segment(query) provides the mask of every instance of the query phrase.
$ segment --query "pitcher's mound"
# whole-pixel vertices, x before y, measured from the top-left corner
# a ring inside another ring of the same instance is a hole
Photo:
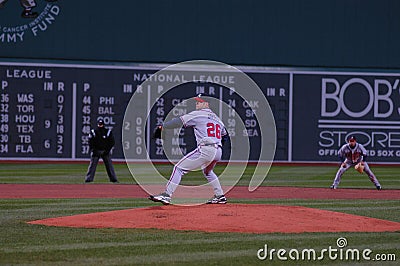
[[[30,224],[39,224],[53,226],[95,228],[150,228],[176,230],[191,230],[213,232],[280,233],[327,232],[367,232],[400,231],[400,223],[378,219],[329,211],[296,206],[289,206],[257,204],[222,204],[220,205],[180,206],[160,206],[94,213],[31,221]]]

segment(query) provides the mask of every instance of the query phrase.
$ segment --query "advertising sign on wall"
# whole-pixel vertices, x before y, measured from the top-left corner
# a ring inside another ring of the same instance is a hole
[[[332,161],[337,160],[337,150],[344,144],[349,136],[356,136],[358,142],[364,145],[368,152],[369,160],[384,162],[394,162],[399,160],[400,156],[400,93],[399,84],[400,76],[396,74],[350,73],[332,73],[311,72],[307,73],[295,73],[293,81],[293,97],[294,101],[293,124],[293,161]]]

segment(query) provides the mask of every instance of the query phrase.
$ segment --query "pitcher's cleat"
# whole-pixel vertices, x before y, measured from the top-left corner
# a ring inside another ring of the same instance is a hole
[[[227,202],[227,200],[225,196],[223,195],[218,196],[214,195],[214,197],[206,202],[208,204],[226,204]]]
[[[171,201],[171,196],[164,192],[163,193],[156,195],[150,195],[148,199],[149,199],[155,202],[160,202],[164,205],[169,205]]]
[[[378,190],[382,190],[382,187],[379,185],[377,185],[376,188]]]
[[[337,189],[337,187],[333,185],[332,186],[331,184],[330,189]]]

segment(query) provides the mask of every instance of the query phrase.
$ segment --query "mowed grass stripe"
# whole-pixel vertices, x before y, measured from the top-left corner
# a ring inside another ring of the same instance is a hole
[[[226,259],[231,260],[235,258],[252,257],[255,261],[257,249],[265,247],[262,245],[255,246],[251,249],[247,248],[234,249],[226,250],[226,247],[220,246],[219,247],[225,250],[215,251],[215,246],[212,245],[208,248],[213,250],[204,249],[200,252],[193,251],[177,252],[171,252],[165,255],[159,253],[158,249],[152,249],[148,254],[128,255],[136,252],[128,252],[131,250],[119,250],[119,254],[124,254],[117,257],[104,256],[91,256],[91,253],[87,250],[83,250],[88,256],[81,258],[68,259],[68,261],[53,261],[53,263],[59,263],[63,262],[69,265],[80,265],[84,264],[91,265],[92,263],[105,265],[132,264],[150,264],[163,262],[164,263],[196,262],[214,259]],[[399,245],[392,246],[389,244],[372,244],[370,245],[362,245],[352,246],[348,248],[361,250],[368,248],[373,250],[374,254],[386,252],[386,254],[394,254],[390,252]],[[294,249],[301,251],[304,249],[314,249],[319,256],[318,252],[329,247],[324,245],[297,245],[281,247],[281,246],[272,244],[268,247],[278,249],[283,248],[287,250]],[[116,246],[114,247],[104,247],[107,248],[118,248],[121,246]],[[174,248],[174,245],[170,246],[167,244],[170,248]],[[333,248],[337,247],[333,244],[332,244]],[[183,242],[183,248],[186,249]],[[160,243],[161,246],[164,243]]]
[[[0,172],[0,183],[30,183],[37,184],[41,183],[56,184],[56,183],[79,184],[83,183],[88,164],[30,164],[26,165],[22,164],[9,164],[3,163]],[[337,166],[304,166],[292,165],[290,166],[272,166],[262,185],[271,186],[294,186],[317,187],[328,187],[332,182],[337,170]],[[400,167],[378,166],[374,166],[373,169],[378,178],[381,182],[384,189],[400,189],[400,181],[397,177],[400,173]],[[357,188],[374,188],[366,175],[362,175],[350,169],[343,177],[341,187]],[[135,182],[129,170],[125,164],[115,164],[116,171],[121,183],[128,184],[134,184]],[[189,184],[203,184],[205,180],[201,173],[197,172],[186,175],[182,182]],[[245,171],[238,184],[247,186],[254,171],[254,166],[248,166]],[[152,174],[149,171],[149,165],[137,163],[133,165],[135,172],[144,177]],[[95,183],[110,183],[105,172],[104,166],[100,165],[96,174]],[[169,177],[172,170],[172,165],[154,165],[164,177]],[[216,173],[221,173],[226,166],[220,165],[215,168]],[[231,167],[235,173],[235,165]]]
[[[236,250],[232,251],[217,251],[197,252],[192,252],[188,253],[184,252],[173,252],[165,255],[156,253],[145,255],[131,255],[130,257],[128,252],[125,256],[103,258],[105,257],[76,258],[71,258],[67,260],[57,260],[49,262],[42,262],[41,265],[113,265],[142,265],[151,264],[158,265],[166,263],[170,263],[174,265],[176,263],[190,263],[184,265],[205,265],[211,261],[209,260],[222,259],[227,259],[230,261],[238,257],[252,257],[256,258],[256,252],[253,250]],[[201,262],[201,264],[193,264],[193,262]]]
[[[382,206],[378,206],[372,207],[373,206],[365,207],[361,206],[353,207],[355,206],[349,207],[338,207],[334,206],[336,207],[328,207],[323,209],[328,210],[341,211],[354,210],[355,208],[358,210],[364,210],[362,211],[369,210],[381,210],[382,208]],[[385,206],[384,210],[400,210],[400,206]]]
[[[113,248],[124,247],[134,247],[159,246],[168,245],[168,246],[179,245],[209,244],[209,245],[229,242],[233,243],[238,242],[248,242],[264,240],[265,236],[256,235],[244,238],[240,237],[225,237],[205,239],[176,240],[145,240],[130,242],[100,242],[92,243],[88,242],[84,243],[76,243],[56,245],[53,244],[49,245],[38,245],[29,247],[22,250],[18,248],[4,248],[0,249],[1,252],[8,253],[20,253],[43,252],[51,251],[72,250],[89,250],[93,249],[115,247]]]
[[[111,207],[98,207],[94,206],[92,207],[64,207],[63,210],[53,210],[48,212],[48,214],[53,213],[58,213],[66,211],[74,211],[74,213],[79,213],[79,214],[83,213],[102,212],[112,211],[119,210],[126,210],[127,208],[122,206],[113,208]],[[15,213],[28,212],[26,213],[32,212],[34,213],[38,211],[43,210],[43,208],[38,207],[36,208],[23,209],[19,209],[8,211],[11,213]],[[70,214],[73,215],[75,214]]]
[[[249,249],[237,249],[239,250],[222,251],[220,250],[203,252],[205,251],[197,252],[172,252],[167,255],[163,255],[159,254],[132,256],[121,258],[119,260],[120,263],[149,264],[157,263],[155,264],[159,264],[161,260],[164,263],[196,262],[203,261],[209,261],[215,259],[227,259],[231,260],[238,257],[252,257],[256,258],[256,254],[257,250]],[[107,261],[102,260],[108,265],[108,262],[113,263],[113,260]],[[218,249],[217,247],[214,248]]]
[[[210,245],[224,243],[236,243],[241,244],[245,242],[261,241],[265,241],[264,245],[269,243],[273,240],[287,240],[287,237],[274,237],[270,238],[265,236],[256,236],[251,238],[244,238],[238,237],[234,238],[230,237],[225,237],[209,239],[175,240],[162,241],[154,240],[144,240],[132,242],[99,242],[93,243],[89,242],[81,243],[76,243],[57,245],[52,244],[50,245],[31,246],[22,250],[19,248],[4,248],[0,249],[1,253],[16,253],[20,254],[25,253],[33,253],[55,251],[80,250],[84,251],[107,248],[151,247],[160,246],[179,246],[201,244],[205,244]],[[391,250],[400,248],[400,241],[388,243],[382,243],[360,244],[349,243],[344,249],[350,248],[355,249],[371,249],[375,251],[378,250]],[[328,248],[328,246],[319,243],[311,247],[307,245],[284,246],[285,249],[307,249],[312,248],[316,250],[320,250],[324,248]],[[303,236],[297,239],[307,240],[316,239],[314,236],[306,237]],[[334,248],[337,248],[335,241],[329,244]],[[276,247],[271,248],[283,248],[275,241]],[[327,239],[331,239],[331,237],[322,237]],[[260,244],[260,248],[264,247]]]

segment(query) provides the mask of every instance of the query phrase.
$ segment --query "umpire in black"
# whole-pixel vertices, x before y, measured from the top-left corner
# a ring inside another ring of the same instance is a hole
[[[105,165],[110,182],[118,183],[118,181],[112,163],[110,152],[114,145],[115,141],[112,131],[109,129],[105,128],[103,119],[98,119],[96,129],[91,129],[89,136],[89,145],[91,153],[91,159],[85,179],[85,183],[93,182],[96,170],[97,164],[101,157]]]

